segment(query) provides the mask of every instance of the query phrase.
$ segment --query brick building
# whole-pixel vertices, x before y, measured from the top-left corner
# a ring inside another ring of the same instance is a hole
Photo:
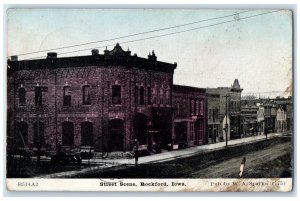
[[[190,146],[206,144],[208,140],[207,137],[207,99],[206,90],[202,88],[188,87],[190,86],[173,85],[173,105],[175,113],[174,116],[174,134],[175,138],[174,143],[178,144],[183,147]]]
[[[7,84],[8,94],[7,98],[8,102],[7,114],[8,130],[8,147],[19,146],[33,150],[38,148],[55,150],[60,147],[67,149],[78,149],[82,146],[93,146],[96,151],[119,151],[132,150],[133,139],[137,138],[141,145],[148,145],[154,141],[161,142],[162,146],[172,143],[173,125],[172,93],[174,69],[177,65],[158,61],[155,53],[149,54],[147,59],[132,55],[130,51],[124,51],[118,43],[111,51],[105,49],[104,54],[99,54],[98,50],[94,49],[91,55],[62,58],[58,58],[56,53],[49,53],[46,59],[18,61],[17,57],[12,57],[8,62],[8,79]]]
[[[221,123],[219,118],[220,106],[220,94],[212,94],[212,93],[207,95],[208,119],[208,142],[211,143],[219,142],[220,140],[220,123]]]

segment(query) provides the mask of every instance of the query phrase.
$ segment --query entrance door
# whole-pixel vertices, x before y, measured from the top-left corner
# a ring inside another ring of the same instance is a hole
[[[84,146],[93,146],[93,124],[90,122],[86,122],[88,121],[81,123],[81,145]]]
[[[108,150],[113,151],[124,151],[124,125],[123,120],[119,119],[115,119],[110,121],[109,122],[109,139]]]
[[[147,144],[147,135],[148,121],[148,117],[146,115],[139,113],[135,115],[135,123],[134,127],[135,133],[135,137],[138,141],[140,145],[144,145]]]

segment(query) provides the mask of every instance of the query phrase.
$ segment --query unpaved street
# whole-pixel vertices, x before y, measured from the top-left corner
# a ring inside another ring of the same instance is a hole
[[[230,159],[200,170],[188,175],[188,177],[199,178],[214,178],[218,177],[223,178],[231,178],[238,177],[239,170],[240,164],[243,158],[246,157],[246,164],[245,168],[244,177],[279,177],[285,174],[290,165],[287,160],[290,160],[291,142],[286,142],[255,152],[253,152]]]

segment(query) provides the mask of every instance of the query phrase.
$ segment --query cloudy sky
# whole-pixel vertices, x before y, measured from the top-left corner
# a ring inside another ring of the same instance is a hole
[[[10,9],[7,13],[7,22],[8,56],[51,49],[96,41],[106,40],[138,33],[195,22],[200,22],[184,26],[121,39],[101,42],[64,49],[55,50],[59,57],[91,54],[89,50],[64,54],[63,53],[77,50],[98,48],[102,53],[106,45],[110,50],[117,41],[125,50],[129,49],[141,57],[146,57],[150,51],[154,50],[159,60],[172,63],[177,62],[178,65],[174,77],[174,83],[179,84],[200,87],[207,87],[230,86],[235,79],[239,79],[244,94],[259,93],[265,96],[280,95],[290,86],[292,78],[292,17],[290,12],[286,10],[275,12],[271,10],[229,10],[212,9],[208,10],[195,9],[171,10],[153,10],[149,9],[131,10],[68,9]],[[45,56],[46,52],[19,56],[20,60]],[[136,40],[183,31],[191,29],[195,30],[165,36],[132,42],[127,41]],[[240,12],[244,12],[239,14],[233,15]]]

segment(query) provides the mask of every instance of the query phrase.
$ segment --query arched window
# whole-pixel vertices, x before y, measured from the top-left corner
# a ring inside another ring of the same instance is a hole
[[[93,124],[90,122],[85,121],[87,122],[82,122],[81,125],[81,145],[84,146],[93,146]]]
[[[19,98],[19,103],[20,105],[24,105],[26,102],[26,91],[24,87],[20,87],[19,90],[19,94],[18,92]]]
[[[151,86],[147,87],[147,99],[148,105],[151,105],[151,87],[149,87]]]
[[[191,114],[192,115],[194,115],[195,111],[194,112],[195,108],[195,104],[194,100],[191,100],[190,108]]]
[[[63,106],[71,106],[71,87],[69,86],[64,86],[63,89]]]
[[[157,92],[156,85],[153,89],[153,99],[152,103],[155,104],[157,104]]]
[[[144,88],[145,87],[141,86],[139,92],[139,105],[144,105]]]
[[[204,102],[202,99],[200,102],[200,115],[203,116],[204,114]]]
[[[164,104],[164,92],[162,86],[160,89],[160,94],[159,98],[160,104]]]
[[[43,147],[45,145],[44,130],[45,126],[44,128],[44,123],[38,121],[36,122],[35,122],[33,126],[34,126],[33,132],[34,131],[33,139],[34,147]]]
[[[171,104],[170,90],[171,89],[167,89],[166,94],[166,103],[167,105],[171,105],[170,102]]]
[[[83,105],[90,105],[91,103],[90,87],[89,85],[84,85],[82,89],[83,93]]]
[[[117,103],[118,105],[121,104],[121,86],[119,85],[113,85],[112,88],[112,104],[116,105]]]
[[[42,106],[42,88],[40,86],[36,86],[38,87],[35,87],[35,105],[38,106]]]
[[[196,115],[199,115],[199,100],[197,100],[196,103]]]
[[[62,145],[65,146],[73,146],[74,144],[74,124],[71,122],[67,121],[62,123]]]

